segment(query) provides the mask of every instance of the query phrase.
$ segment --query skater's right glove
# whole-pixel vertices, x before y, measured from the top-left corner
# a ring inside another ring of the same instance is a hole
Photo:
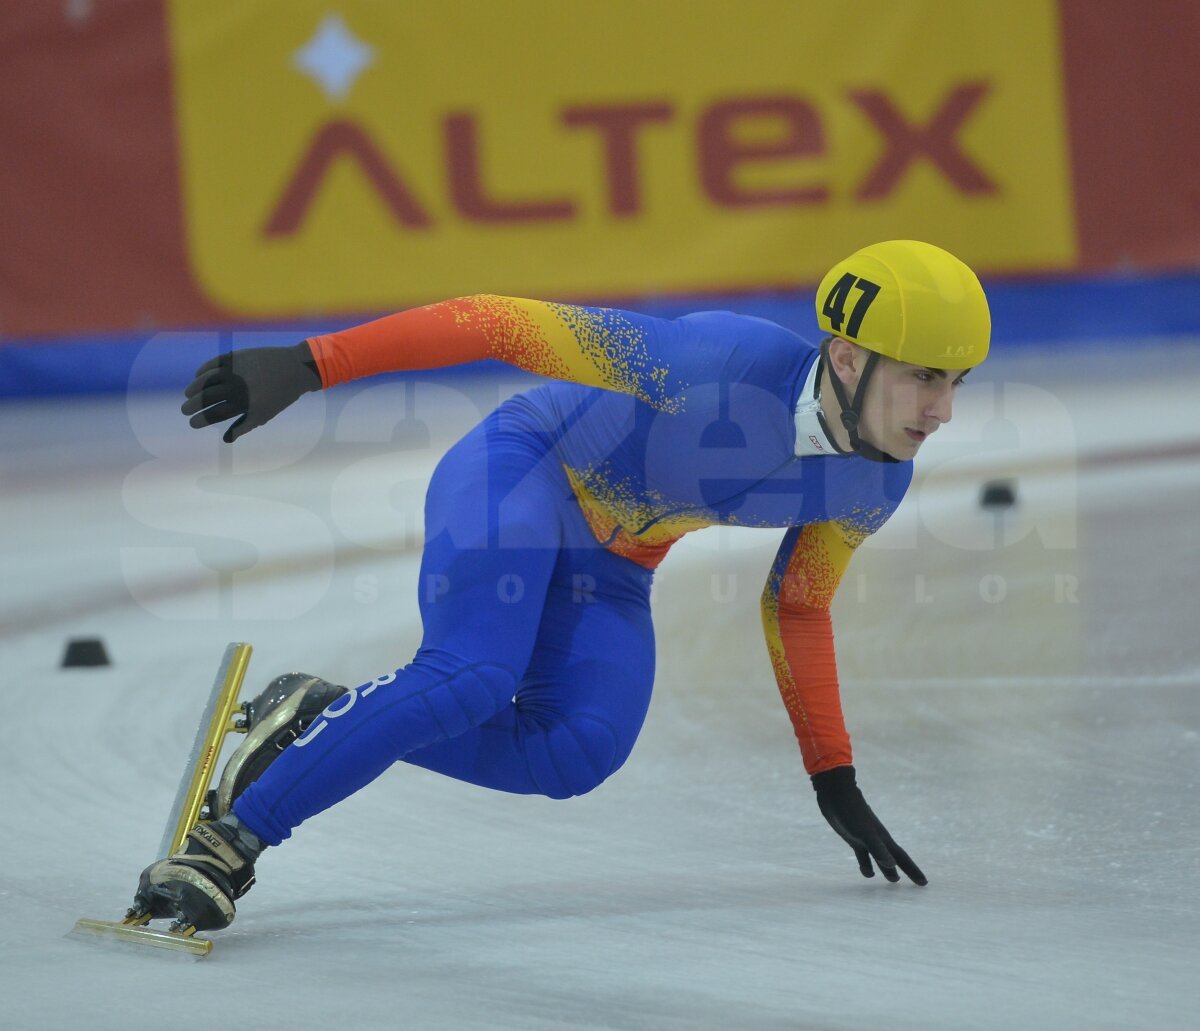
[[[898,846],[868,805],[856,783],[855,768],[847,764],[814,774],[811,778],[820,810],[831,826],[853,848],[863,877],[873,877],[872,857],[888,881],[898,882],[897,867],[918,885],[925,886],[928,880],[903,849]]]
[[[306,393],[321,389],[322,382],[308,343],[304,341],[291,347],[250,348],[223,354],[201,366],[185,393],[186,399],[181,408],[182,414],[190,416],[190,426],[197,428],[236,418],[223,435],[224,442],[230,443],[251,430],[263,425]]]

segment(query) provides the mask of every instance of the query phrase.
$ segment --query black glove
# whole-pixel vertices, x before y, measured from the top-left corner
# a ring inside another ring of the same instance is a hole
[[[222,436],[226,443],[231,443],[243,434],[268,422],[305,393],[321,389],[322,382],[308,343],[304,342],[290,347],[250,348],[220,355],[198,369],[194,379],[185,392],[186,399],[181,408],[182,414],[190,416],[190,426],[197,428],[233,418],[237,419]]]
[[[875,876],[871,861],[873,857],[887,881],[898,882],[897,867],[918,885],[925,886],[928,880],[906,853],[894,841],[868,805],[856,783],[854,766],[847,765],[820,772],[811,777],[820,810],[831,826],[854,850],[862,875],[869,878]]]

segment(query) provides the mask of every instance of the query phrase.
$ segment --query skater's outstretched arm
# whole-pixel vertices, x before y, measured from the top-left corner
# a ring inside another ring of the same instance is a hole
[[[309,343],[325,387],[382,372],[440,367],[493,358],[545,377],[627,393],[663,412],[681,411],[689,384],[716,381],[738,347],[738,335],[706,321],[689,318],[665,320],[616,309],[588,307],[493,295],[472,295],[404,311],[358,326],[310,339]]]
[[[830,610],[831,601],[853,553],[868,533],[832,519],[794,528],[787,533],[777,555],[761,599],[764,630],[779,689],[790,716],[821,811],[831,826],[854,850],[862,876],[874,877],[873,859],[889,882],[898,880],[897,868],[919,885],[927,884],[924,874],[891,837],[858,790],[850,741],[842,713]]]
[[[269,420],[307,392],[379,373],[442,367],[495,358],[539,375],[628,394],[664,413],[685,412],[690,387],[732,382],[761,387],[769,396],[794,379],[809,352],[789,332],[767,322],[715,311],[666,320],[615,309],[587,307],[492,295],[474,295],[404,311],[337,332],[316,336],[291,347],[253,348],[221,355],[200,368],[188,389],[182,410],[195,428],[235,418],[224,437],[228,442]]]

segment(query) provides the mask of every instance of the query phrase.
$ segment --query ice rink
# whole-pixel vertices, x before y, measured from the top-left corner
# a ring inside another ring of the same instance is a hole
[[[175,394],[4,403],[0,408],[0,524],[5,534],[2,616],[0,1023],[6,1029],[344,1028],[1083,1029],[1193,1029],[1200,1018],[1200,633],[1195,596],[1200,580],[1200,340],[997,355],[960,392],[954,420],[924,447],[911,493],[892,522],[854,559],[833,609],[846,713],[865,797],[930,879],[928,888],[861,879],[852,854],[820,817],[763,646],[757,600],[781,531],[709,529],[679,543],[660,569],[654,595],[660,670],[645,733],[627,766],[595,793],[565,802],[490,793],[399,764],[363,792],[312,821],[258,863],[258,883],[206,960],[66,937],[77,917],[119,918],[159,839],[212,677],[228,641],[253,643],[248,691],[293,668],[354,685],[408,662],[419,641],[415,599],[422,491],[436,457],[511,387],[473,378],[384,382],[313,396],[231,449],[185,424]],[[108,668],[60,669],[66,640],[101,636],[113,661]],[[981,509],[983,483],[1014,480],[1016,507]]]

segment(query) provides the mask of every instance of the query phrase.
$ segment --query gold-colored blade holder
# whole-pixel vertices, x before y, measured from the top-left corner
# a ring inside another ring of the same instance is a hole
[[[243,706],[239,707],[237,701],[253,649],[249,643],[231,643],[226,650],[198,728],[197,735],[167,821],[157,858],[166,858],[180,848],[188,832],[200,818],[226,737],[231,733],[244,733],[248,729]],[[195,927],[161,931],[147,927],[152,914],[131,908],[122,921],[103,921],[84,918],[77,921],[71,933],[88,937],[96,936],[186,952],[198,956],[208,955],[212,947],[211,940],[194,938]]]

